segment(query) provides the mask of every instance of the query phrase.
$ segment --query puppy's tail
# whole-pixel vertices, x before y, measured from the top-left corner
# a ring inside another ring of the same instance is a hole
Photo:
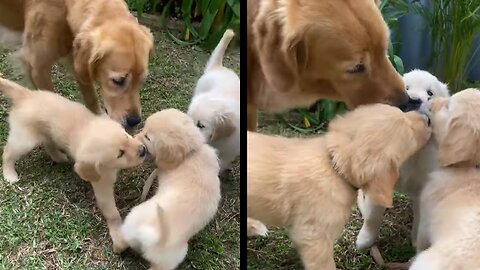
[[[0,72],[0,92],[2,92],[8,99],[12,100],[13,104],[22,99],[23,99],[29,95],[31,91],[28,89],[18,84],[6,79],[2,78],[2,74]]]
[[[163,208],[158,204],[157,205],[157,214],[159,219],[160,231],[161,233],[159,241],[160,245],[164,245],[168,239],[169,232],[169,228],[166,221]]]
[[[223,58],[226,50],[230,42],[233,38],[235,35],[232,29],[227,29],[223,35],[222,39],[221,39],[212,53],[207,63],[205,68],[205,72],[213,68],[222,66]]]

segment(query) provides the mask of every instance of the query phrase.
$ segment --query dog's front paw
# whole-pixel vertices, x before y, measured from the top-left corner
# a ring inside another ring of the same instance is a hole
[[[377,235],[373,233],[363,228],[362,228],[359,233],[356,240],[356,248],[359,250],[365,249],[371,247],[374,243],[376,239]]]
[[[118,239],[114,241],[113,242],[113,251],[114,253],[119,254],[126,250],[128,247],[128,246],[127,242],[122,239]]]
[[[15,172],[4,172],[4,179],[11,184],[13,184],[19,181],[19,178],[17,173]]]
[[[247,235],[250,236],[267,236],[268,234],[268,230],[266,226],[261,222],[257,220],[249,219],[247,222]]]
[[[66,157],[68,156],[62,153],[57,153],[59,154],[51,155],[50,156],[53,162],[58,163],[64,163],[69,161],[68,157]]]

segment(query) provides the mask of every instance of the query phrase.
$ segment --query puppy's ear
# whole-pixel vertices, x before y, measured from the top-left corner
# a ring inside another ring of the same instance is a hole
[[[102,58],[104,57],[106,50],[101,48],[95,44],[95,33],[87,32],[80,32],[75,38],[73,43],[73,47],[74,69],[78,80],[83,83],[88,84],[92,83],[95,79],[95,72],[98,65]]]
[[[277,91],[287,91],[297,86],[300,74],[305,66],[308,58],[308,48],[306,42],[303,37],[303,33],[298,32],[303,28],[299,25],[292,25],[294,20],[285,19],[285,25],[281,27],[279,16],[288,16],[288,14],[276,15],[268,13],[259,15],[256,21],[253,25],[253,29],[255,37],[255,46],[257,47],[260,64],[267,80]],[[272,50],[272,48],[278,48],[280,43],[280,48],[277,50]],[[273,13],[281,11],[270,11]]]
[[[460,117],[453,118],[449,121],[446,134],[442,141],[439,144],[439,151],[438,155],[440,166],[463,165],[467,165],[472,166],[480,164],[480,135],[463,117],[459,116]]]
[[[100,175],[98,174],[96,166],[83,162],[76,162],[74,166],[74,169],[77,174],[84,180],[88,182],[96,182],[100,180]]]
[[[182,134],[165,132],[155,137],[156,161],[157,166],[163,169],[169,169],[174,168],[180,164],[187,156],[198,149],[204,142],[203,136],[196,126],[192,125],[192,127],[184,129]]]
[[[393,205],[393,195],[394,187],[399,177],[398,169],[394,168],[392,163],[392,167],[384,172],[384,174],[378,174],[368,182],[365,186],[361,187],[365,193],[370,197],[375,204],[381,206],[385,208],[391,208]]]
[[[212,133],[210,137],[210,141],[213,142],[217,141],[223,138],[225,138],[229,136],[234,132],[236,128],[234,124],[233,119],[234,115],[230,113],[226,113],[218,116],[217,117],[214,122],[214,125]]]

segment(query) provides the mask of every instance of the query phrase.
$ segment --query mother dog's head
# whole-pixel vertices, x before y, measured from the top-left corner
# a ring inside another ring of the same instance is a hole
[[[136,126],[141,120],[141,109],[139,91],[148,73],[148,62],[153,49],[153,37],[149,29],[139,24],[133,17],[131,20],[114,20],[105,22],[101,25],[84,29],[74,38],[74,66],[77,78],[81,84],[93,86],[94,82],[99,82],[106,112],[111,118],[128,128]]]
[[[328,132],[326,136],[327,147],[337,172],[354,186],[363,190],[376,204],[387,208],[392,206],[393,189],[398,179],[400,166],[412,155],[426,144],[431,134],[428,117],[415,111],[404,113],[397,108],[383,104],[374,104],[360,107],[344,116],[339,116],[330,123]]]
[[[397,73],[387,57],[389,31],[377,6],[379,1],[369,0],[326,0],[322,1],[282,0],[264,0],[261,5],[252,27],[261,66],[267,81],[278,91],[287,91],[293,89],[301,89],[305,95],[298,95],[297,105],[308,105],[314,102],[313,98],[329,98],[345,101],[350,108],[363,104],[379,102],[398,106],[407,103],[408,99],[401,76]]]

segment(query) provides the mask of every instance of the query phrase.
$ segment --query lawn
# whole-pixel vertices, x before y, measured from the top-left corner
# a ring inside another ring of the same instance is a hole
[[[148,263],[129,250],[121,255],[114,254],[105,221],[95,204],[93,191],[90,185],[81,179],[73,172],[72,164],[53,164],[43,149],[37,149],[18,162],[16,167],[21,180],[12,186],[1,178],[0,185],[0,269],[148,269]],[[141,99],[144,119],[156,111],[168,108],[175,108],[186,111],[196,81],[203,72],[203,67],[208,58],[208,53],[197,48],[181,47],[168,39],[164,33],[155,33],[156,54],[150,64],[150,73],[141,91]],[[215,219],[200,233],[190,241],[189,253],[179,269],[238,269],[240,264],[239,237],[239,181],[240,175],[238,161],[230,174],[222,179],[222,201]],[[147,164],[134,169],[123,171],[120,175],[116,185],[116,203],[123,218],[138,202],[144,182],[153,168]],[[80,95],[76,83],[60,67],[56,67],[54,73],[56,89],[64,96],[74,100],[80,100]],[[9,106],[5,98],[0,97],[0,142],[2,150],[8,134],[7,111]],[[14,72],[7,60],[8,51],[0,50],[0,70],[6,78],[18,81],[22,78]],[[229,49],[224,61],[226,66],[232,68],[238,73],[240,69],[240,55],[238,47]]]
[[[408,198],[401,194],[395,194],[394,203],[394,208],[387,210],[378,241],[379,248],[386,262],[404,262],[409,260],[415,253],[410,243],[410,232],[412,217],[412,212]],[[277,269],[281,270],[302,269],[301,261],[292,243],[288,238],[287,230],[275,228],[269,228],[270,230],[268,237],[261,237],[249,238],[247,246],[248,269],[266,270]],[[368,251],[358,251],[355,247],[355,243],[356,237],[362,225],[362,220],[359,211],[355,206],[350,220],[340,238],[336,241],[335,248],[335,261],[338,269],[349,270],[363,270],[384,269],[375,264]],[[284,135],[282,136],[293,137],[306,136],[294,131],[283,124],[279,124],[275,117],[269,115],[261,114],[259,118],[259,132],[267,134]],[[296,116],[291,113],[286,116],[297,121]]]

